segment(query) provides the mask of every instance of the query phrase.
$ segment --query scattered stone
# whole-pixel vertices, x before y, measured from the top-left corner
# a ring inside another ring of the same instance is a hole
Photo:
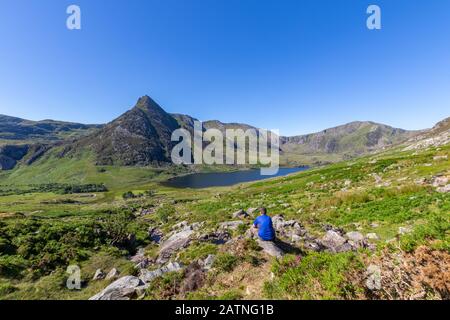
[[[347,240],[340,235],[340,234],[335,231],[331,230],[328,230],[322,240],[322,242],[326,247],[333,248],[337,248],[343,245],[346,241]]]
[[[151,241],[157,243],[158,245],[163,237],[163,235],[162,231],[157,228],[149,228],[148,233],[149,237]]]
[[[369,233],[366,235],[367,239],[374,240],[380,240],[379,236],[375,233]]]
[[[270,241],[264,241],[260,239],[257,239],[257,242],[259,245],[263,250],[265,252],[271,256],[273,256],[279,258],[283,256],[285,254],[284,253],[274,242]]]
[[[399,227],[398,230],[398,234],[401,235],[407,234],[412,232],[412,228],[408,227]]]
[[[211,254],[207,256],[203,262],[203,268],[208,271],[211,269],[215,260],[215,255],[213,255]]]
[[[191,240],[191,237],[194,231],[189,226],[185,226],[183,230],[175,233],[170,236],[167,240],[162,243],[159,255],[156,262],[162,264],[168,261],[172,254],[172,253],[181,249],[187,247]]]
[[[151,264],[149,259],[146,258],[146,259],[140,262],[135,265],[135,269],[139,269],[138,270],[147,268],[150,264]]]
[[[374,173],[373,172],[372,176],[375,180],[376,185],[377,184],[380,184],[382,181],[381,175],[380,177],[378,174]]]
[[[448,156],[446,155],[443,155],[439,156],[434,156],[433,159],[434,161],[447,160],[448,158]]]
[[[448,181],[449,181],[448,177],[444,176],[437,176],[439,177],[434,177],[432,180],[432,186],[434,187],[438,187],[447,185]]]
[[[220,229],[229,230],[237,230],[240,225],[244,224],[244,222],[242,221],[228,221],[221,223],[219,226]]]
[[[372,222],[370,225],[371,228],[378,228],[379,226],[379,224],[375,222]]]
[[[169,272],[174,272],[182,270],[182,265],[177,262],[170,262],[165,266],[155,270],[151,271],[144,269],[140,270],[139,279],[144,283],[148,283],[157,278],[160,277]]]
[[[136,290],[139,286],[143,285],[142,281],[138,278],[133,276],[126,276],[117,280],[112,283],[99,293],[91,297],[89,300],[128,300],[136,295]]]
[[[257,212],[258,208],[248,208],[247,213],[251,216],[255,215],[253,214]]]
[[[351,231],[353,232],[350,232],[346,233],[346,236],[348,239],[356,242],[364,240],[364,236],[359,232]]]
[[[144,248],[139,248],[134,256],[130,257],[130,261],[135,262],[133,263],[138,263],[146,259],[145,255],[145,251]]]
[[[371,264],[367,269],[366,273],[367,277],[366,282],[366,286],[369,290],[373,291],[382,289],[381,288],[381,279],[382,281],[381,274],[381,269],[379,266]]]
[[[206,278],[205,272],[200,264],[196,262],[194,262],[185,269],[184,274],[184,279],[181,288],[181,293],[185,293],[190,292],[197,290],[203,286]]]
[[[182,221],[172,226],[172,229],[173,231],[183,229],[187,227],[188,227],[188,222],[186,221]]]
[[[445,185],[447,186],[437,188],[436,191],[440,193],[449,193],[450,191],[450,184]]]
[[[242,209],[238,211],[233,213],[232,216],[234,218],[244,219],[250,216]]]
[[[97,269],[92,279],[93,280],[95,281],[104,279],[106,275],[101,269]]]
[[[225,231],[217,231],[215,232],[201,235],[198,239],[200,241],[210,242],[217,245],[224,244],[231,240],[231,236],[229,232]]]
[[[107,274],[105,279],[107,280],[116,279],[119,277],[120,272],[115,268],[113,268],[113,270],[112,268],[108,274]]]

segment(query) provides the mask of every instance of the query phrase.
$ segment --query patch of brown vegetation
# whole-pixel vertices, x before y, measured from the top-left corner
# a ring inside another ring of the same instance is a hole
[[[366,294],[369,299],[400,299],[404,300],[429,299],[450,299],[450,254],[446,251],[433,249],[427,246],[420,246],[412,253],[406,253],[400,250],[391,251],[385,250],[382,256],[371,260],[370,263],[380,266],[381,270],[381,278],[382,288],[377,291],[367,291]]]

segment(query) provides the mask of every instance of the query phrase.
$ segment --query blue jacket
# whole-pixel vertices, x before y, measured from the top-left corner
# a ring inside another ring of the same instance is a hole
[[[269,216],[265,215],[261,215],[255,219],[254,224],[258,229],[258,234],[261,239],[265,241],[270,241],[274,240],[275,236],[275,231],[273,227],[272,220]]]

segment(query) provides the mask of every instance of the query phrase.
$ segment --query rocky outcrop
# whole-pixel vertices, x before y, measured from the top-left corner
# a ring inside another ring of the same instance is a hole
[[[188,223],[184,221],[172,227],[174,230],[165,241],[164,240],[161,244],[159,255],[156,262],[160,264],[164,264],[169,260],[173,253],[179,250],[188,246],[192,239],[194,234],[194,231],[200,228],[201,224],[197,223],[190,225],[186,224]]]
[[[96,281],[94,280],[99,280],[104,279],[106,275],[101,269],[97,269],[92,279],[92,280]]]
[[[142,269],[140,270],[139,279],[144,283],[148,283],[157,278],[162,276],[167,273],[172,272],[176,272],[182,270],[182,265],[177,262],[170,262],[165,266],[155,270],[150,271],[146,269]]]
[[[29,149],[28,145],[7,145],[3,146],[0,146],[0,170],[11,170],[16,166],[17,162],[21,160],[27,153]]]
[[[108,280],[117,279],[119,277],[120,273],[116,268],[112,268],[114,269],[111,269],[109,273],[106,275],[105,279]]]
[[[258,245],[262,248],[264,252],[271,256],[278,258],[282,257],[284,254],[284,252],[272,241],[264,241],[260,239],[257,239],[257,241]]]
[[[242,209],[241,209],[238,211],[233,213],[232,216],[235,219],[239,218],[240,219],[244,219],[248,217],[249,217],[248,213]]]
[[[119,279],[112,283],[99,293],[91,297],[89,300],[128,300],[136,296],[136,292],[138,288],[144,284],[139,278],[132,276],[126,276]]]
[[[237,230],[239,226],[244,224],[244,222],[239,220],[240,221],[228,221],[224,222],[219,225],[219,229],[226,230]]]

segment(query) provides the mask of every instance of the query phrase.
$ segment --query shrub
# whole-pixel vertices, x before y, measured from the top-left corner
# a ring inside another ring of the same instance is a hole
[[[221,253],[216,256],[213,266],[214,267],[219,270],[225,272],[230,272],[235,268],[238,263],[238,258],[235,256],[231,254],[227,253]]]
[[[8,278],[18,278],[21,274],[23,270],[27,267],[27,262],[23,259],[17,256],[0,256],[0,276],[2,276]]]
[[[137,197],[136,196],[132,191],[128,191],[122,194],[122,198],[125,200],[129,199],[133,199]]]
[[[266,297],[273,299],[348,299],[355,298],[356,294],[359,290],[357,286],[347,277],[350,272],[355,271],[361,271],[363,268],[363,263],[359,261],[355,253],[342,253],[336,254],[321,252],[323,253],[312,253],[301,259],[294,256],[288,256],[279,261],[275,262],[272,269],[276,277],[274,281],[265,283],[264,290]]]
[[[183,278],[183,273],[179,272],[170,272],[161,277],[156,279],[152,281],[146,291],[148,298],[151,299],[159,300],[171,298],[175,295],[179,293],[179,291]]]

